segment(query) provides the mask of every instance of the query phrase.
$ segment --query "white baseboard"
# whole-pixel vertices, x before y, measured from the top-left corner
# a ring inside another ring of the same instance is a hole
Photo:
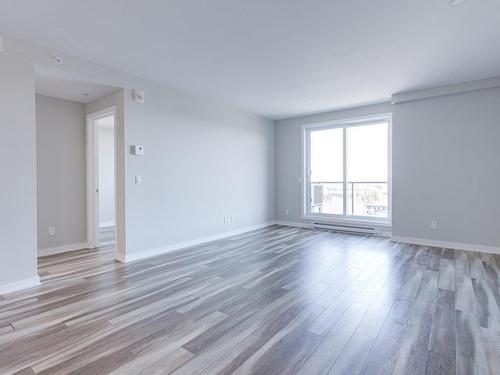
[[[273,223],[277,225],[288,226],[295,227],[306,228],[310,229],[311,227],[312,226],[308,223],[296,222],[289,221],[285,221],[275,220]]]
[[[40,285],[40,278],[37,276],[30,278],[11,283],[0,285],[0,295],[4,295],[15,292],[25,289],[35,287]]]
[[[56,254],[72,251],[84,249],[88,249],[88,244],[85,242],[81,242],[83,243],[78,243],[66,245],[64,245],[56,247],[44,249],[39,249],[38,252],[38,257],[46,256]]]
[[[118,254],[115,259],[123,263],[127,263],[171,252],[177,250],[194,246],[213,241],[241,234],[255,230],[264,228],[275,224],[274,221],[264,223],[227,232],[225,232],[209,236],[161,247],[130,254]]]
[[[115,226],[115,222],[113,221],[109,221],[107,222],[103,222],[99,223],[99,227],[102,228],[112,227]]]
[[[479,245],[464,243],[460,243],[445,241],[434,240],[422,238],[403,237],[397,236],[392,236],[391,239],[392,242],[398,242],[417,245],[426,246],[445,248],[451,249],[473,251],[489,253],[500,254],[500,247],[491,246]]]

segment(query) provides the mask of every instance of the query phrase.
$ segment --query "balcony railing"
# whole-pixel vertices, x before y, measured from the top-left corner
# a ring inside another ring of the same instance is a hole
[[[351,181],[347,182],[346,201],[346,215],[353,216],[363,216],[384,218],[388,216],[388,182],[384,181]],[[315,213],[338,214],[343,215],[343,207],[344,183],[339,181],[315,181],[311,183],[311,211]]]

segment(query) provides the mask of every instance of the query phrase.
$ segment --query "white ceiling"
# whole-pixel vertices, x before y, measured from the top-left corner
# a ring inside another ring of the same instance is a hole
[[[90,82],[84,77],[55,68],[51,68],[41,65],[34,65],[36,93],[42,95],[68,100],[81,103],[86,103],[102,97],[111,93],[118,88],[115,87],[103,85]]]
[[[450,7],[447,0],[209,0],[148,0],[144,1],[114,0],[0,0],[0,32],[56,49],[106,66],[163,82],[234,104],[249,111],[273,118],[281,118],[387,100],[392,93],[500,75],[500,0],[466,0],[462,6]]]

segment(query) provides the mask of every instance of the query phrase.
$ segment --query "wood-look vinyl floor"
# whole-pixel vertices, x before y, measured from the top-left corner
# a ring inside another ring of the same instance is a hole
[[[113,245],[40,258],[39,264],[42,286],[0,298],[0,374],[231,374],[500,374],[500,255],[390,243],[387,239],[277,226],[268,228],[125,265],[114,261]]]

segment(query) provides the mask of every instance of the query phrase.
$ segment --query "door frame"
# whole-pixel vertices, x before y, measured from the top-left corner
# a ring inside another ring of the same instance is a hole
[[[99,215],[98,178],[98,137],[96,121],[102,118],[113,115],[114,119],[114,124],[113,128],[114,140],[115,169],[114,173],[115,207],[115,234],[117,223],[117,185],[116,166],[117,162],[116,137],[116,106],[113,106],[91,113],[86,116],[86,157],[87,197],[87,238],[88,248],[92,249],[99,246],[99,241],[98,237],[99,229]]]

